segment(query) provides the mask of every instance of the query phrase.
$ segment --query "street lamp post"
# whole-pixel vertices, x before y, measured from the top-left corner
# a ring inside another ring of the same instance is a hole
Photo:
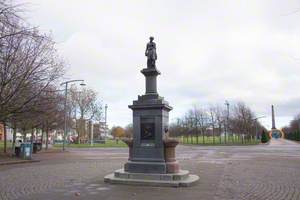
[[[226,100],[225,99],[225,104],[227,108],[227,115],[226,119],[225,134],[225,143],[226,145],[226,141],[227,137],[226,139],[228,130],[229,115],[229,105],[230,105],[228,101]]]
[[[108,107],[106,103],[105,108],[105,141],[107,137],[107,111]]]
[[[80,86],[81,85],[82,86],[86,85],[84,84],[84,80],[71,80],[64,82],[59,85],[65,85],[65,95],[64,110],[64,127],[63,142],[63,152],[65,149],[65,142],[67,131],[67,96],[68,88],[68,84],[74,82],[81,82]]]
[[[300,118],[298,119],[298,125],[299,127],[298,128],[299,128],[299,133],[298,134],[299,136],[300,137],[300,135],[299,135],[300,134]],[[299,139],[300,139],[300,138]]]
[[[89,121],[89,128],[91,140],[90,141],[90,145],[93,146],[94,144],[94,131],[93,122],[91,121]]]
[[[265,118],[267,116],[260,116],[262,117],[258,117],[253,119],[255,122],[255,129],[256,135],[256,139],[258,139],[258,125],[257,120],[261,118]]]

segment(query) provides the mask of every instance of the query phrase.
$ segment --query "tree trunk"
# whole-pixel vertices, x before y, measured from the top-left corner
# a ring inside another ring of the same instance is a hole
[[[12,151],[14,155],[15,150],[14,152],[15,147],[16,135],[17,131],[16,122],[14,122],[13,125],[13,136],[12,147]]]
[[[212,130],[213,140],[213,144],[215,144],[215,129],[213,124]]]
[[[48,142],[49,138],[49,129],[47,125],[46,130],[46,150],[48,150],[48,144],[49,140]]]
[[[197,127],[196,132],[196,143],[199,144],[199,132]]]
[[[242,135],[242,144],[244,144],[244,135]]]
[[[32,128],[31,131],[31,137],[30,141],[31,145],[31,155],[33,152],[33,140],[34,128]]]
[[[26,138],[27,134],[24,130],[23,135],[23,142],[26,142]]]
[[[221,134],[222,136],[222,132],[221,128],[222,130],[222,125],[219,124],[219,134],[220,140],[220,144],[222,143]]]
[[[34,133],[34,128],[32,128],[31,131],[31,139],[30,140],[32,145],[33,141],[33,139],[34,135],[33,137]]]
[[[41,142],[41,151],[43,148],[43,143],[44,139],[43,141],[44,135],[44,125],[42,128]]]
[[[6,124],[7,123],[3,122],[3,126],[4,136],[4,153],[8,152],[7,151],[7,137]]]

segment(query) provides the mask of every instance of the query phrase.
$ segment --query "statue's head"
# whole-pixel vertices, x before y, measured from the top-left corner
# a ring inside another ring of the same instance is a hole
[[[149,38],[151,42],[155,39],[154,38],[153,36],[149,36],[151,37]]]

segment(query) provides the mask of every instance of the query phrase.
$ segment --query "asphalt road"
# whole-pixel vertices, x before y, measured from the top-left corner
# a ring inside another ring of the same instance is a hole
[[[178,146],[177,151],[177,158],[183,169],[187,169],[201,177],[197,185],[187,188],[170,188],[135,186],[111,185],[103,182],[103,177],[117,169],[121,168],[128,158],[128,148],[70,149],[65,153],[43,153],[35,156],[42,162],[5,166],[0,166],[0,199],[54,199],[106,199],[110,200],[117,199],[131,200],[170,199],[175,200],[190,199],[225,200],[229,199],[266,200],[300,200],[300,145],[294,142],[280,139],[271,141],[269,145],[241,146],[219,146],[215,147],[203,146]]]

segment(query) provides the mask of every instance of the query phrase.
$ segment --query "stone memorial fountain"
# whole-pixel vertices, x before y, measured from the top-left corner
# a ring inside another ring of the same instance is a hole
[[[147,56],[147,68],[142,69],[141,72],[145,77],[146,81],[146,91],[144,95],[138,96],[138,100],[134,101],[129,107],[133,112],[133,138],[123,140],[129,146],[129,157],[123,168],[115,171],[114,173],[108,175],[104,178],[105,182],[119,184],[128,184],[160,186],[171,186],[175,187],[184,186],[188,186],[195,182],[200,178],[196,175],[192,175],[186,170],[181,170],[175,156],[175,149],[178,142],[177,140],[168,137],[168,130],[169,112],[172,108],[164,98],[159,96],[157,89],[157,76],[161,74],[156,67],[156,61],[157,57],[156,50],[156,44],[153,42],[154,38],[150,36],[150,40],[147,44],[145,55]]]

